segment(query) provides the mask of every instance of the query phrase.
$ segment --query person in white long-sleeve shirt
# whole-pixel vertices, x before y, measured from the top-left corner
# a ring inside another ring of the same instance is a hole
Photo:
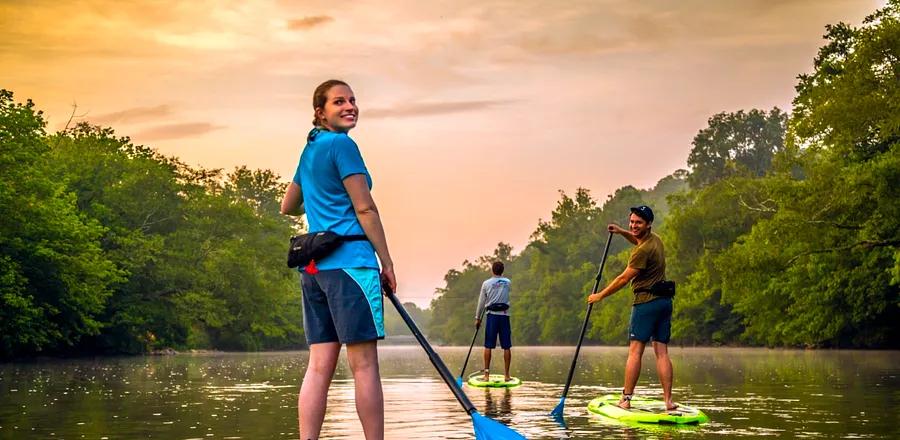
[[[477,330],[481,324],[482,309],[486,308],[487,321],[485,328],[484,350],[483,354],[484,360],[484,380],[488,382],[492,351],[496,346],[498,336],[501,347],[504,351],[504,371],[505,381],[510,381],[511,345],[511,330],[509,316],[510,292],[510,279],[501,276],[504,270],[504,264],[498,261],[492,264],[492,277],[484,282],[481,289],[475,315],[476,319],[475,324]]]

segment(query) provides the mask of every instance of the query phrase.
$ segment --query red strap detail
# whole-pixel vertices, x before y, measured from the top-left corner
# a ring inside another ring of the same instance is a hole
[[[319,271],[316,265],[314,260],[311,260],[309,264],[304,268],[306,273],[310,275],[314,275],[318,273]]]

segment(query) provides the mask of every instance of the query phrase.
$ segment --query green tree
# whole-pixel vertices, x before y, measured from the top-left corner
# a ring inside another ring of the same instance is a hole
[[[889,0],[884,8],[865,18],[862,28],[856,28],[844,23],[826,26],[828,43],[820,49],[815,61],[813,73],[800,75],[791,124],[791,140],[795,148],[819,145],[834,149],[841,154],[851,154],[855,160],[864,159],[889,151],[900,137],[900,45],[900,1]]]
[[[771,345],[881,347],[898,345],[889,336],[895,332],[900,313],[897,272],[900,250],[900,164],[899,110],[900,84],[900,2],[893,0],[883,9],[868,17],[859,29],[843,24],[828,27],[828,43],[819,51],[813,73],[801,76],[784,154],[776,160],[776,174],[767,179],[771,201],[756,206],[771,213],[718,258],[715,264],[723,274],[723,298],[744,316],[747,342]]]
[[[729,176],[736,175],[761,176],[771,169],[771,165],[774,155],[783,149],[785,125],[788,115],[776,107],[768,112],[755,109],[748,112],[741,110],[731,113],[719,113],[709,119],[708,126],[699,132],[693,140],[693,147],[686,162],[692,169],[688,180],[692,188],[701,188]]]
[[[53,350],[68,350],[84,337],[97,334],[103,325],[96,319],[111,292],[110,285],[119,279],[120,274],[104,255],[98,242],[105,229],[101,225],[79,214],[74,196],[66,191],[64,185],[53,177],[52,164],[46,160],[49,148],[45,141],[45,122],[30,100],[23,104],[14,101],[12,92],[0,89],[0,358]]]
[[[111,129],[81,124],[51,138],[55,174],[76,196],[80,212],[107,227],[100,244],[124,276],[103,310],[104,331],[83,343],[83,350],[135,353],[158,347],[251,349],[300,345],[300,307],[295,274],[283,266],[284,242],[299,225],[278,213],[277,200],[285,187],[271,171],[240,168],[223,177],[220,170],[194,169],[143,146],[133,145],[128,138],[116,137]]]
[[[673,208],[667,219],[668,228],[664,236],[667,258],[667,276],[678,284],[677,311],[673,318],[673,337],[680,343],[709,345],[731,343],[743,333],[740,315],[734,313],[730,304],[722,301],[722,286],[723,276],[714,264],[717,257],[732,246],[738,238],[749,232],[760,219],[772,215],[767,207],[770,202],[761,179],[735,176],[718,181],[700,189],[670,196],[670,202]]]
[[[833,150],[822,156],[811,151],[803,160],[805,178],[800,180],[784,176],[769,183],[774,189],[776,210],[771,217],[759,221],[752,230],[716,259],[715,266],[722,274],[723,301],[733,304],[734,310],[742,315],[746,326],[745,341],[754,344],[800,346],[874,347],[897,346],[889,336],[894,333],[899,314],[898,280],[895,276],[900,245],[900,223],[895,219],[900,212],[895,201],[900,194],[900,145],[894,145],[891,149],[862,163],[842,164]]]
[[[386,306],[384,316],[384,325],[387,336],[406,335],[412,335],[410,330],[397,312],[390,306]],[[412,302],[407,302],[402,305],[420,329],[425,329],[429,328],[431,317],[431,309],[422,309]]]

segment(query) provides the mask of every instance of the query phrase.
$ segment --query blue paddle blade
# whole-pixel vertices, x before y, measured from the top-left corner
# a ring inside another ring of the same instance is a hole
[[[487,417],[480,415],[477,411],[471,413],[476,440],[525,440],[525,437],[514,430],[502,424]]]
[[[558,419],[562,419],[564,414],[564,411],[565,397],[561,397],[560,401],[556,407],[551,411],[550,415]]]
[[[461,387],[462,387],[462,377],[457,377],[456,381],[458,386]]]
[[[564,406],[565,398],[563,397],[558,404],[550,414],[559,425],[564,428],[568,428],[564,418]]]

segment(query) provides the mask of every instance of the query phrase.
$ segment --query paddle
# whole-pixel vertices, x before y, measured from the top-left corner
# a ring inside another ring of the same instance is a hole
[[[577,360],[586,330],[591,312],[593,304],[588,304],[586,313],[574,355],[562,395],[558,404],[553,410],[550,415],[557,419],[560,424],[564,425],[563,416],[565,400],[573,378]],[[591,293],[597,292],[600,284],[603,269],[608,253],[611,241],[614,233],[610,231],[598,272],[595,279],[595,283]]]
[[[388,286],[383,283],[383,287],[387,296],[426,353],[429,359],[451,391],[467,413],[472,417],[474,431],[476,440],[525,440],[524,436],[500,423],[479,414],[474,406],[462,390],[457,384],[449,370],[439,356],[433,349],[410,316]]]
[[[480,327],[476,327],[471,343],[460,374],[457,378],[457,385],[462,388],[463,378],[467,365],[469,359]],[[482,308],[478,319],[479,323],[481,321],[485,313],[486,307]]]

